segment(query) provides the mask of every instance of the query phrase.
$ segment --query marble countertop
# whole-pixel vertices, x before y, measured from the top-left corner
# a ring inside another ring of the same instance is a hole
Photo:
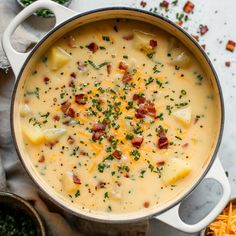
[[[220,1],[210,0],[206,1],[198,0],[191,0],[195,5],[194,14],[190,14],[190,20],[184,25],[189,33],[196,34],[200,24],[207,25],[209,30],[204,36],[200,38],[200,44],[206,44],[206,50],[218,74],[223,91],[225,106],[225,127],[221,147],[220,145],[219,155],[224,168],[228,173],[229,178],[232,188],[232,197],[236,195],[236,160],[234,156],[236,152],[236,146],[233,141],[236,141],[236,111],[234,114],[233,110],[236,106],[236,77],[234,73],[236,66],[236,51],[233,53],[225,50],[225,46],[228,40],[232,40],[236,41],[235,18],[236,1],[232,0]],[[183,217],[189,223],[202,218],[210,208],[214,207],[214,202],[219,199],[221,192],[221,187],[211,182],[206,182],[196,190],[191,198],[186,200],[182,212]],[[90,0],[73,0],[70,8],[78,12],[84,12],[93,9],[111,6],[125,6],[142,8],[139,0],[98,0],[94,1]],[[165,224],[156,220],[151,220],[150,227],[148,235],[152,236],[182,236],[189,235],[172,228]],[[41,23],[42,18],[32,17],[25,23],[26,27],[33,31],[40,36],[48,31],[49,28],[53,26],[53,21],[45,21],[45,25]],[[186,0],[179,0],[178,6],[171,9],[168,13],[171,19],[176,21],[176,14],[183,6]],[[159,5],[160,0],[146,0],[147,6],[143,9],[147,10]],[[231,67],[225,67],[225,61],[231,61]],[[210,192],[207,196],[202,192]]]

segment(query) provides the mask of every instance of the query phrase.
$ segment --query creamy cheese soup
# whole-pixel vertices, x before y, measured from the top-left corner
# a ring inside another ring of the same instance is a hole
[[[219,106],[211,83],[192,54],[175,38],[152,25],[130,20],[111,20],[85,25],[62,37],[47,49],[44,55],[34,66],[23,87],[24,93],[21,100],[20,108],[21,124],[25,147],[37,172],[45,182],[68,202],[78,208],[106,212],[117,213],[132,212],[160,205],[173,199],[191,186],[199,177],[203,167],[207,163],[215,145],[215,139],[218,135],[219,119]]]

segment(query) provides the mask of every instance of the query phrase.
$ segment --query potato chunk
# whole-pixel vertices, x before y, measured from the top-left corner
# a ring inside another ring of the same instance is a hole
[[[52,48],[51,48],[49,56],[50,68],[53,70],[57,70],[64,66],[67,62],[68,63],[71,58],[71,57],[65,50],[60,47],[54,47]]]
[[[20,104],[20,115],[21,117],[25,117],[29,115],[31,112],[31,111],[30,107],[26,104]]]
[[[79,185],[74,183],[73,180],[73,173],[71,172],[67,172],[63,174],[61,182],[62,184],[62,188],[66,191],[64,192],[70,193],[75,192],[77,189],[78,191]]]
[[[173,112],[172,115],[185,126],[189,127],[188,126],[190,125],[191,121],[192,114],[191,107],[187,107],[187,108],[180,109]]]
[[[171,62],[172,65],[178,66],[184,68],[188,67],[191,63],[191,61],[190,57],[187,52],[183,51],[184,52],[181,52],[175,56],[174,55],[174,59]]]
[[[134,39],[133,44],[135,48],[146,53],[151,53],[155,50],[154,49],[150,44],[150,40],[151,40],[155,38],[155,35],[154,35],[140,31],[135,30],[134,33]]]
[[[27,140],[33,144],[40,144],[45,141],[43,131],[38,127],[26,127],[26,125],[23,129],[23,133],[24,135],[27,139]]]
[[[172,158],[166,162],[163,168],[162,177],[162,179],[165,185],[169,185],[173,184],[179,180],[187,176],[191,171],[191,167],[184,161],[180,159],[174,158]]]
[[[43,131],[44,135],[46,141],[51,142],[57,141],[58,139],[66,133],[66,129],[62,128],[52,128],[50,129],[46,129]]]

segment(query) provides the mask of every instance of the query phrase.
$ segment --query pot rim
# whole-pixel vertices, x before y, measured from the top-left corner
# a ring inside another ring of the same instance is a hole
[[[186,197],[190,195],[193,191],[200,183],[209,171],[212,165],[216,158],[222,138],[224,126],[225,118],[224,103],[222,91],[218,76],[209,58],[206,53],[203,49],[192,36],[179,26],[170,20],[162,16],[145,10],[128,7],[106,7],[92,10],[77,14],[64,21],[48,32],[34,47],[30,52],[27,58],[22,66],[15,83],[12,94],[11,107],[10,117],[11,131],[14,144],[17,153],[20,160],[26,171],[30,177],[33,181],[39,188],[52,202],[56,202],[59,206],[72,214],[88,220],[92,220],[97,222],[112,223],[122,223],[135,222],[147,219],[161,214],[167,211],[176,206],[183,201]],[[193,43],[203,56],[207,63],[214,77],[217,87],[219,99],[220,100],[221,116],[219,133],[215,148],[211,158],[208,164],[203,173],[192,186],[183,196],[172,203],[163,209],[158,211],[158,206],[156,212],[152,213],[147,213],[140,217],[135,217],[135,216],[130,219],[119,219],[101,218],[93,216],[89,216],[80,212],[71,209],[64,204],[61,203],[47,193],[40,184],[33,177],[25,164],[24,159],[21,155],[18,145],[16,135],[14,131],[14,108],[16,93],[18,86],[20,80],[25,67],[33,55],[48,37],[50,36],[59,29],[63,27],[68,23],[77,19],[81,17],[93,14],[100,12],[112,11],[116,11],[118,10],[130,12],[136,12],[148,15],[159,19],[172,26],[178,30],[179,32],[183,34]]]

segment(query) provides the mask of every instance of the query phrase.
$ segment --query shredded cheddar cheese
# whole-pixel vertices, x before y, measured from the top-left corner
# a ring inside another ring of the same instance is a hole
[[[214,236],[223,236],[236,235],[236,209],[235,205],[231,202],[229,204],[223,211],[216,219],[213,223],[210,224],[207,230],[207,234],[205,235]]]

